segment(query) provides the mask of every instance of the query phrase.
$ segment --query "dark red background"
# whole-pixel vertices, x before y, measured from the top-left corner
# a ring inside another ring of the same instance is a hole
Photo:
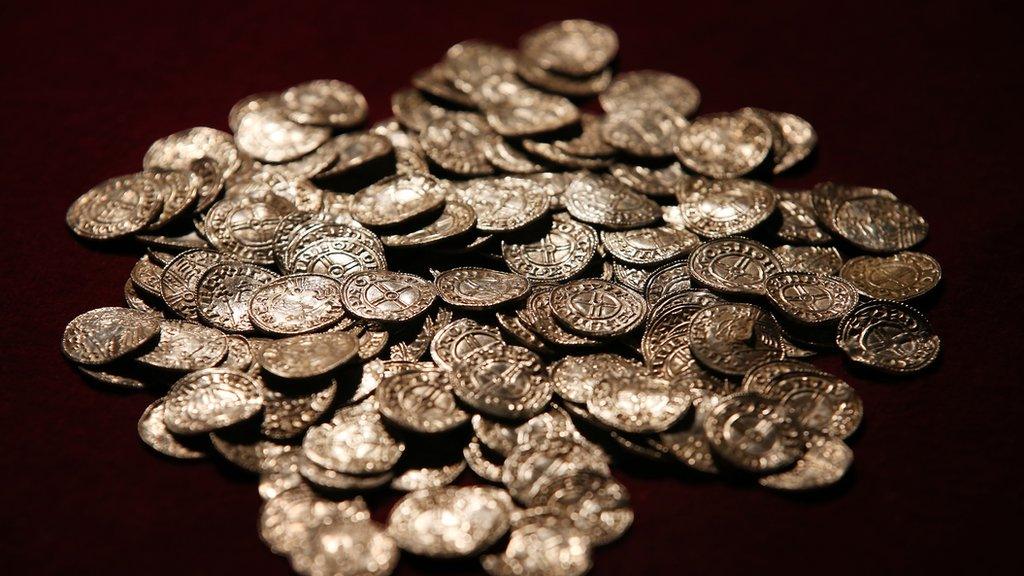
[[[4,3],[0,35],[4,54],[0,90],[3,227],[3,346],[0,358],[0,446],[5,472],[0,489],[0,548],[7,573],[128,574],[285,574],[288,567],[258,542],[256,484],[210,465],[173,464],[151,455],[136,438],[135,422],[151,397],[109,394],[89,386],[59,356],[59,338],[65,323],[84,310],[118,303],[134,257],[91,251],[75,242],[62,223],[71,200],[104,178],[137,170],[152,140],[194,125],[225,127],[227,110],[238,97],[319,77],[346,79],[366,93],[374,120],[388,116],[388,95],[457,40],[480,37],[512,45],[520,34],[549,20],[581,16],[609,23],[620,33],[622,69],[656,68],[684,75],[703,90],[703,112],[751,105],[796,112],[813,122],[822,141],[816,162],[798,175],[777,180],[780,186],[797,187],[828,179],[888,187],[917,207],[931,223],[931,237],[922,248],[940,259],[946,273],[942,293],[929,313],[946,349],[937,371],[899,382],[852,376],[833,358],[821,364],[848,376],[866,403],[866,425],[853,443],[857,464],[842,488],[818,497],[794,498],[714,481],[701,483],[628,468],[621,477],[631,491],[638,518],[628,537],[596,552],[594,574],[741,574],[761,570],[830,573],[1009,569],[1015,540],[1000,526],[1023,513],[1019,473],[1021,266],[1020,222],[1021,86],[1016,20],[1005,10],[968,3],[689,2],[668,3],[551,1],[528,6],[520,2],[406,3],[352,2],[139,3],[115,8],[108,3]],[[398,572],[410,575],[432,567],[405,561]]]

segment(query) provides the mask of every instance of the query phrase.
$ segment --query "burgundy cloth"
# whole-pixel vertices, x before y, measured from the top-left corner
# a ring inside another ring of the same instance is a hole
[[[1022,284],[1020,231],[1021,77],[1017,20],[998,8],[943,2],[861,2],[844,5],[828,2],[547,2],[171,2],[167,3],[9,2],[0,10],[2,150],[3,346],[0,361],[0,446],[5,472],[0,491],[0,563],[8,574],[287,574],[288,566],[259,542],[256,529],[259,501],[254,480],[209,463],[175,463],[154,456],[137,438],[135,421],[152,398],[145,394],[112,394],[89,385],[59,355],[60,334],[70,318],[91,308],[119,304],[134,255],[106,253],[78,244],[63,225],[64,211],[78,195],[107,177],[139,170],[143,153],[154,139],[201,124],[226,129],[227,110],[239,97],[316,78],[342,78],[366,93],[374,121],[389,116],[389,95],[458,40],[479,37],[513,46],[520,33],[557,18],[586,17],[613,25],[621,40],[621,70],[654,68],[686,76],[702,90],[704,113],[751,105],[794,112],[813,122],[822,142],[814,162],[774,183],[794,189],[827,179],[886,187],[916,206],[932,226],[923,250],[940,259],[946,278],[928,313],[945,346],[938,369],[907,379],[868,378],[831,356],[817,362],[849,379],[863,398],[867,420],[852,443],[857,459],[847,482],[825,495],[790,497],[743,484],[696,480],[634,465],[620,471],[636,511],[636,523],[623,540],[594,552],[594,574],[751,574],[761,570],[829,573],[1007,570],[1017,545],[999,521],[1020,518],[1020,333]],[[451,565],[403,559],[399,574],[437,573]],[[454,563],[454,573],[475,571],[474,562]]]

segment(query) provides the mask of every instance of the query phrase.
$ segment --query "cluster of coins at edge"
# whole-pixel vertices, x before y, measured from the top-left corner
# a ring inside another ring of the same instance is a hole
[[[612,74],[619,40],[608,27],[581,19],[549,24],[522,37],[518,52],[478,40],[459,43],[391,99],[394,117],[361,131],[368,104],[355,88],[337,80],[318,80],[241,100],[229,113],[232,134],[200,126],[157,140],[143,158],[144,171],[102,182],[72,204],[66,222],[83,239],[133,238],[147,248],[124,288],[127,306],[95,309],[72,320],[63,337],[63,351],[85,374],[109,385],[167,391],[140,417],[139,436],[157,452],[182,460],[218,455],[260,477],[262,539],[301,573],[319,575],[388,574],[404,552],[438,559],[479,555],[482,568],[493,575],[577,575],[591,568],[591,549],[617,539],[634,521],[626,489],[610,475],[610,462],[636,456],[706,474],[745,475],[776,491],[815,489],[836,483],[852,464],[848,439],[862,420],[863,405],[851,385],[802,359],[837,347],[854,362],[889,373],[917,372],[936,360],[940,342],[921,313],[903,303],[928,293],[941,279],[937,261],[911,249],[925,238],[928,226],[914,208],[886,189],[826,183],[809,190],[778,190],[754,178],[784,171],[809,156],[817,142],[813,128],[799,116],[753,108],[694,116],[701,98],[693,83],[656,70]],[[370,519],[368,502],[388,488],[408,493],[393,508],[385,528]],[[576,105],[595,95],[605,115],[582,113]],[[466,466],[483,482],[467,481]]]

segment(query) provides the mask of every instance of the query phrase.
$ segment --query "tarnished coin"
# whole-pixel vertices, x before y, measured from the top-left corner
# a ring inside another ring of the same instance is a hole
[[[721,402],[722,397],[704,390],[691,390],[694,417],[683,425],[661,433],[657,436],[658,442],[666,448],[671,456],[690,468],[706,474],[716,474],[719,470],[715,462],[709,441],[704,429],[704,424],[708,414]]]
[[[483,117],[475,113],[461,112],[449,112],[441,117],[430,121],[419,134],[424,151],[430,159],[443,169],[462,175],[487,175],[494,171],[485,154],[485,148],[494,136],[494,132]]]
[[[436,290],[433,284],[414,275],[387,271],[365,271],[352,274],[346,278],[343,288],[343,304],[349,312],[360,318],[393,322],[407,321],[425,312],[433,303],[436,296]]]
[[[617,76],[605,92],[598,96],[602,108],[609,113],[641,107],[667,107],[680,116],[686,117],[695,112],[700,102],[700,94],[697,88],[688,80],[668,73],[651,70],[641,70],[624,73]]]
[[[401,124],[410,129],[419,132],[433,120],[441,117],[447,112],[445,108],[436,105],[427,100],[420,91],[412,88],[406,88],[392,94],[391,101],[391,108],[392,112]]]
[[[544,340],[556,345],[573,347],[586,346],[594,346],[600,344],[596,340],[570,332],[560,326],[556,321],[551,309],[551,293],[555,286],[536,286],[531,292],[524,307],[519,308],[516,312],[517,317],[529,328]]]
[[[513,527],[507,547],[503,553],[481,557],[481,567],[491,576],[535,575],[564,576],[582,576],[592,567],[591,550],[591,540],[585,532],[575,526],[569,517],[546,509],[533,508],[520,515],[519,523]]]
[[[607,26],[587,20],[575,19],[551,23],[532,31],[521,38],[519,45],[521,52],[544,69],[572,76],[587,76],[598,72],[605,68],[617,54],[619,45],[617,34]]]
[[[817,325],[837,321],[851,311],[857,305],[858,297],[855,287],[850,283],[838,277],[802,272],[781,272],[772,275],[765,279],[764,286],[766,296],[773,306],[785,316],[802,324]]]
[[[351,333],[340,332],[305,334],[272,341],[260,349],[255,358],[263,369],[281,378],[292,379],[310,378],[328,373],[353,358],[358,350],[358,341]]]
[[[311,576],[346,576],[350,575],[371,576],[386,576],[393,571],[399,560],[399,552],[394,540],[383,531],[379,525],[371,521],[354,522],[348,521],[337,521],[323,524],[313,532],[307,549],[303,549],[302,553],[310,555],[306,562],[310,565],[307,573]]]
[[[752,171],[764,162],[771,150],[772,136],[770,128],[756,116],[739,113],[721,113],[700,116],[683,130],[675,151],[683,165],[694,172],[713,178],[736,178]]]
[[[164,196],[164,184],[158,173],[137,173],[106,180],[79,197],[71,206],[66,215],[66,223],[77,236],[92,240],[107,240],[119,238],[142,230],[160,214]]]
[[[489,347],[504,345],[498,330],[492,327],[479,324],[469,319],[461,318],[450,323],[438,331],[430,342],[430,356],[439,367],[446,370],[450,370],[455,366],[469,361],[474,354]]]
[[[289,335],[305,333],[321,329],[336,323],[346,315],[342,302],[342,283],[335,279],[327,276],[312,274],[296,274],[279,278],[261,287],[255,291],[249,304],[249,316],[254,326],[260,330],[274,334]]]
[[[602,231],[601,236],[602,244],[613,257],[624,262],[641,266],[653,266],[689,253],[700,244],[699,237],[689,232],[679,230],[666,226],[617,231]]]
[[[548,195],[540,184],[530,179],[520,177],[483,178],[475,181],[459,193],[459,198],[473,209],[476,215],[476,229],[486,232],[509,232],[518,230],[534,222],[547,213],[550,203]]]
[[[197,290],[199,281],[203,274],[212,266],[223,262],[224,258],[220,253],[208,250],[188,250],[176,256],[164,267],[160,278],[161,296],[169,308],[183,318],[194,320],[198,319],[197,298]]]
[[[476,214],[472,207],[462,202],[449,199],[445,203],[442,213],[434,220],[420,229],[402,234],[388,235],[381,236],[380,240],[386,247],[401,248],[407,248],[427,246],[461,236],[473,229],[476,222]]]
[[[79,364],[96,365],[108,363],[134,351],[155,337],[160,333],[161,318],[153,314],[126,308],[108,307],[89,311],[78,316],[69,323],[64,332],[62,340],[62,350],[66,357]]]
[[[516,419],[529,417],[542,411],[551,398],[552,389],[542,362],[537,355],[524,348],[512,346],[489,346],[473,354],[462,363],[454,367],[453,390],[460,400],[477,410],[496,417]]]
[[[558,130],[575,123],[579,120],[579,110],[571,101],[563,97],[525,87],[497,103],[488,103],[484,108],[486,120],[493,130],[502,136],[509,138],[519,138]]]
[[[846,202],[853,199],[872,197],[879,197],[894,200],[899,200],[891,191],[879,188],[841,184],[832,182],[824,182],[815,185],[811,193],[812,204],[817,221],[831,231],[835,233],[834,218],[839,208]]]
[[[355,88],[347,83],[336,80],[313,80],[290,88],[282,93],[281,98],[290,119],[301,124],[308,124],[348,128],[362,123],[365,119],[368,107],[364,96]]]
[[[822,373],[794,372],[778,376],[760,390],[766,398],[776,401],[785,416],[791,421],[807,430],[844,439],[852,435],[859,426],[863,417],[863,406],[860,398],[851,386],[837,377]]]
[[[185,445],[171,434],[164,423],[164,399],[158,399],[146,408],[139,421],[137,426],[140,439],[148,446],[160,453],[173,458],[182,459],[199,459],[207,456],[201,451],[196,450]]]
[[[692,278],[711,289],[729,294],[743,294],[764,295],[764,280],[769,276],[782,270],[782,265],[772,251],[760,243],[745,238],[737,237],[714,240],[701,245],[692,252],[689,259],[689,271]]]
[[[583,356],[572,356],[564,358],[551,366],[551,379],[556,393],[561,397],[571,402],[586,403],[591,396],[593,388],[604,378],[615,379],[623,379],[640,372],[641,367],[623,357],[613,354],[602,353]]]
[[[262,388],[264,412],[260,427],[260,431],[263,436],[276,440],[288,440],[301,435],[326,412],[331,405],[337,393],[337,385],[333,383],[326,387],[313,393],[287,393],[266,387]]]
[[[572,331],[586,335],[598,337],[609,337],[623,335],[635,329],[644,321],[647,311],[647,306],[643,297],[633,291],[610,282],[599,280],[578,280],[557,287],[551,293],[551,307],[556,319]]]
[[[434,280],[439,295],[446,303],[459,308],[474,310],[484,310],[500,306],[523,298],[530,290],[530,283],[520,275],[483,268],[456,268],[441,273]]]
[[[268,162],[284,162],[296,159],[311,152],[327,141],[330,136],[330,128],[299,124],[289,119],[289,111],[278,98],[241,112],[237,120],[237,126],[233,128],[235,132],[235,142],[239,150],[256,159]]]
[[[303,452],[310,461],[329,470],[344,474],[367,475],[378,475],[390,471],[398,461],[405,449],[405,445],[390,436],[377,415],[373,413],[366,415],[355,415],[311,427],[308,431],[303,442]]]
[[[165,320],[161,322],[159,339],[153,349],[138,357],[137,361],[147,365],[172,370],[191,371],[216,366],[227,353],[228,345],[226,336],[217,329],[190,322],[171,320]]]
[[[689,270],[689,264],[687,260],[683,260],[666,264],[652,271],[644,283],[643,292],[648,303],[653,308],[664,298],[691,289],[691,284]]]
[[[824,488],[838,483],[850,468],[854,457],[853,452],[841,439],[833,438],[823,435],[816,435],[810,442],[807,450],[790,470],[764,476],[757,480],[760,485],[772,489],[786,491],[800,491]]]
[[[837,330],[836,343],[853,361],[888,372],[899,373],[909,373],[921,370],[931,364],[939,355],[941,342],[938,336],[934,334],[926,318],[919,311],[904,305],[883,300],[860,305],[841,320]]]
[[[251,375],[229,368],[206,368],[188,374],[180,379],[170,388],[165,399],[165,424],[171,432],[182,434],[196,434],[207,433],[246,420],[256,414],[262,408],[261,384]]]
[[[261,287],[278,278],[277,274],[254,265],[231,261],[227,261],[209,267],[202,275],[196,285],[196,299],[198,312],[202,319],[213,326],[229,332],[249,332],[254,329],[249,314],[249,304],[254,293]]]
[[[407,176],[395,176],[381,181],[356,193],[353,198],[351,209],[353,218],[362,224],[369,226],[388,226],[398,224],[438,209],[444,204],[447,188],[443,182],[427,174],[419,174]]]
[[[776,234],[782,239],[787,241],[816,244],[826,243],[831,239],[831,235],[820,226],[815,214],[813,203],[813,193],[805,190],[796,191],[776,190],[778,198],[778,207],[781,218],[781,222]]]
[[[783,154],[774,158],[773,173],[779,174],[798,164],[812,152],[817,143],[817,134],[811,124],[804,119],[794,114],[782,112],[768,112],[777,129],[773,133],[773,139],[779,135],[785,143]]]
[[[676,144],[688,123],[684,116],[670,108],[662,106],[643,106],[618,110],[610,114],[602,121],[601,134],[603,139],[617,149],[635,157],[648,158],[659,158],[672,156]]]
[[[690,348],[697,360],[715,372],[733,376],[743,376],[750,368],[771,360],[781,360],[784,356],[781,344],[781,335],[779,326],[771,316],[756,306],[748,304],[728,303],[705,307],[692,317],[689,327]]]
[[[506,491],[493,487],[471,486],[467,487],[450,487],[412,492],[400,500],[392,510],[389,517],[387,531],[402,549],[418,555],[441,558],[453,558],[470,556],[488,547],[506,533],[509,527],[509,514],[513,505]]]
[[[390,140],[384,136],[367,132],[354,132],[337,136],[320,148],[331,148],[335,151],[336,161],[330,166],[316,174],[316,181],[321,182],[353,170],[359,167],[393,154],[393,147]]]
[[[454,45],[446,51],[444,72],[455,87],[468,94],[477,91],[484,82],[491,77],[510,74],[516,70],[515,54],[511,50],[495,44],[478,40],[467,40]]]
[[[573,217],[584,222],[600,225],[612,229],[626,229],[639,227],[651,224],[659,220],[661,213],[660,207],[656,203],[645,196],[632,191],[617,180],[608,176],[602,177],[586,173],[575,178],[565,191],[564,200],[566,208]]]
[[[685,174],[678,162],[674,161],[664,167],[658,168],[621,163],[612,164],[609,169],[610,173],[621,182],[635,191],[654,197],[675,197],[677,191],[687,185],[690,177]]]
[[[227,178],[239,168],[241,163],[238,152],[231,134],[208,127],[197,127],[178,132],[154,142],[147,151],[143,159],[143,167],[147,170],[185,170],[191,168],[194,161],[206,158],[215,162],[222,177]]]
[[[785,270],[792,272],[805,272],[835,276],[840,274],[843,263],[842,257],[837,249],[833,247],[815,246],[801,246],[784,245],[773,248],[773,252],[778,258]]]
[[[930,256],[917,252],[901,252],[888,257],[861,256],[850,260],[842,266],[841,276],[855,286],[860,293],[872,298],[896,301],[906,301],[922,296],[937,286],[942,276],[941,268],[938,262]]]
[[[380,412],[390,421],[404,428],[415,432],[432,434],[447,431],[467,422],[470,416],[458,407],[455,398],[450,389],[449,372],[436,367],[424,368],[410,366],[406,369],[399,369],[389,374],[382,379],[375,392]]]
[[[552,281],[565,280],[579,275],[592,261],[598,244],[598,233],[590,227],[570,219],[553,221],[551,230],[540,240],[522,243],[508,241],[502,242],[502,255],[511,270],[531,280],[538,281]]]
[[[748,472],[764,473],[780,469],[795,462],[803,453],[802,441],[797,430],[787,422],[780,409],[774,402],[756,393],[741,393],[724,398],[707,416],[704,425],[706,435],[714,451],[731,465]]]
[[[295,210],[294,206],[282,197],[271,194],[257,201],[240,198],[221,200],[212,206],[204,218],[205,228],[209,242],[220,251],[237,259],[256,264],[274,264],[273,251],[273,244],[277,227],[286,216]]]
[[[833,229],[846,240],[865,251],[890,253],[908,249],[924,240],[928,231],[928,224],[911,205],[896,200],[892,200],[882,197],[875,196],[851,199],[842,204],[835,213],[832,222]]]
[[[638,370],[630,374],[616,375],[602,375],[595,384],[587,401],[587,409],[601,422],[617,430],[632,433],[644,433],[661,432],[671,427],[687,412],[691,403],[691,394],[687,388]]]
[[[570,155],[589,157],[607,157],[615,154],[615,149],[601,138],[601,128],[603,121],[593,114],[583,113],[580,119],[581,134],[569,140],[559,140],[554,142],[555,147]]]
[[[750,180],[734,179],[713,181],[695,180],[679,197],[682,216],[687,228],[704,237],[719,238],[748,232],[769,218],[776,209],[776,195],[769,186]]]
[[[143,256],[134,265],[130,274],[131,282],[145,293],[154,296],[161,296],[160,278],[162,273],[162,267],[156,264],[147,256]]]
[[[609,86],[613,77],[611,68],[606,68],[592,75],[580,77],[561,74],[549,71],[530,58],[520,54],[516,61],[516,71],[519,76],[528,83],[545,91],[570,97],[581,98],[590,97],[600,93]]]

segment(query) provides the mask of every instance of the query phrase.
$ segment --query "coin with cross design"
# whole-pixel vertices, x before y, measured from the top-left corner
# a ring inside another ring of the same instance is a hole
[[[412,319],[427,311],[436,298],[436,290],[433,284],[415,275],[381,270],[360,272],[350,275],[346,280],[343,287],[343,303],[346,309],[355,316],[366,319],[393,322],[400,322]]]
[[[556,319],[571,331],[592,337],[607,337],[620,336],[628,333],[642,324],[647,314],[647,304],[643,297],[635,292],[617,284],[602,280],[588,279],[571,282],[557,287],[551,293],[551,307]]]
[[[842,277],[852,283],[860,293],[872,298],[896,301],[906,301],[922,296],[937,286],[942,276],[941,267],[935,259],[923,253],[907,251],[898,253],[888,257],[861,256],[850,260],[844,264],[840,273]]]
[[[782,271],[781,263],[772,251],[758,242],[740,237],[735,237],[710,241],[696,248],[691,254],[689,260],[689,269],[691,277],[711,289],[729,294],[739,294],[764,295],[764,280],[772,274]]]
[[[765,279],[764,285],[767,298],[777,310],[787,317],[799,323],[817,325],[837,321],[848,313],[857,305],[858,299],[857,291],[852,284],[838,277],[802,272],[780,272],[772,275]]]
[[[896,373],[909,373],[922,370],[935,361],[939,354],[941,343],[939,337],[934,334],[926,318],[917,310],[894,302],[876,301],[859,306],[841,320],[837,329],[836,342],[852,361],[881,370]]]
[[[592,260],[598,244],[598,235],[592,228],[571,220],[554,220],[550,231],[538,240],[523,243],[508,241],[502,243],[502,255],[511,270],[531,280],[540,281],[556,281],[571,278],[581,273]]]

